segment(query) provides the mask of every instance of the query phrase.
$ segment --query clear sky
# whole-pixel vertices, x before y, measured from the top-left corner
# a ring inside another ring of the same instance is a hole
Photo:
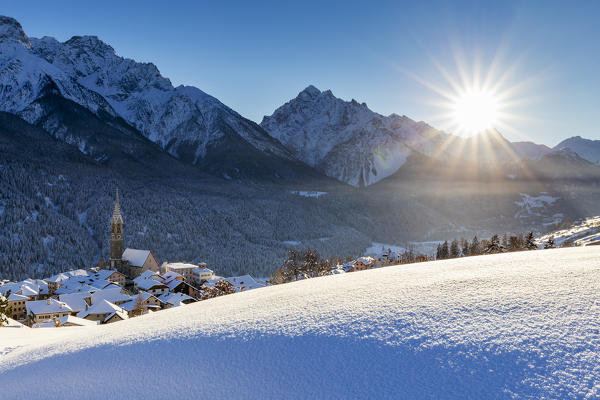
[[[451,82],[461,83],[461,69],[465,80],[471,81],[479,69],[482,76],[492,70],[489,86],[498,85],[506,96],[507,106],[500,131],[511,140],[531,140],[553,146],[564,138],[576,135],[600,140],[597,118],[600,113],[600,1],[575,2],[527,1],[522,2],[438,1],[406,3],[379,1],[212,1],[34,1],[3,1],[0,13],[19,19],[29,37],[53,36],[62,41],[74,35],[93,34],[112,45],[120,55],[154,64],[175,84],[194,85],[213,95],[243,115],[258,122],[311,83],[322,90],[329,89],[338,97],[366,102],[371,109],[386,115],[394,112],[447,129],[439,104],[447,101],[434,88],[452,92]]]

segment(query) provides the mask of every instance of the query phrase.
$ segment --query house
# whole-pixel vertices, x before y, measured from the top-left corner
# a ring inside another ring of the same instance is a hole
[[[156,281],[161,282],[163,281],[163,278],[159,276],[159,274],[153,271],[147,270],[142,273],[137,277],[133,279],[134,289],[138,290],[137,286],[139,282],[141,282],[147,279],[152,279]]]
[[[182,293],[187,295],[193,298],[200,298],[200,290],[184,281],[182,278],[176,277],[172,277],[172,280],[165,280],[164,284],[168,287],[169,292],[174,293]],[[173,274],[173,272],[171,271],[164,275]]]
[[[360,271],[369,269],[373,268],[374,263],[375,259],[371,257],[361,257],[359,258],[353,262],[353,271]]]
[[[201,266],[196,265],[192,264],[182,263],[176,262],[178,263],[168,263],[164,262],[161,268],[163,272],[173,271],[183,276],[184,279],[188,282],[192,282],[193,278],[194,271],[197,269],[201,269]]]
[[[196,301],[196,300],[189,296],[182,293],[165,293],[157,298],[164,304],[164,308],[170,308],[192,303]]]
[[[129,294],[125,293],[121,287],[116,287],[112,288],[101,290],[96,291],[91,294],[91,304],[93,305],[104,300],[106,300],[116,305],[119,305],[129,301],[133,298]]]
[[[377,256],[373,265],[374,268],[378,268],[386,266],[394,265],[399,263],[401,258],[399,254],[389,249],[381,253]]]
[[[155,280],[151,278],[142,280],[136,282],[135,286],[138,290],[142,290],[155,295],[160,295],[169,291],[168,286],[161,282]]]
[[[243,275],[243,276],[223,278],[230,283],[235,287],[237,292],[248,290],[264,287],[266,286],[265,283],[257,281],[249,275]]]
[[[50,298],[45,300],[31,301],[26,302],[27,324],[31,326],[35,323],[52,321],[52,319],[77,314],[68,305],[55,299]]]
[[[128,312],[129,317],[134,317],[134,311],[137,305],[139,300],[141,300],[142,310],[142,314],[144,314],[149,310],[156,311],[160,309],[163,303],[155,296],[141,290],[137,295],[132,296],[132,300],[128,302],[122,304],[119,306]]]
[[[8,303],[8,309],[10,310],[12,318],[21,321],[25,320],[27,315],[26,304],[27,301],[31,301],[29,297],[21,294],[11,293],[7,299]]]
[[[194,270],[192,276],[192,283],[199,287],[205,282],[215,279],[215,275],[213,271],[207,268],[206,269],[206,264],[200,264],[199,268]]]
[[[126,261],[126,265],[123,267],[129,277],[134,278],[140,276],[144,271],[148,270],[159,273],[159,264],[154,254],[148,250],[142,250],[127,248],[123,253],[122,260]]]
[[[98,325],[98,321],[92,321],[76,317],[72,315],[69,315],[64,317],[54,319],[50,321],[37,323],[32,326],[32,328],[51,328],[62,327],[85,326],[94,326]]]
[[[115,270],[110,270],[100,269],[95,273],[90,277],[92,277],[98,280],[108,281],[120,286],[125,286],[126,282],[126,276],[123,274]]]
[[[91,300],[92,294],[88,291],[81,291],[83,292],[78,292],[59,295],[59,301],[60,301],[68,305],[74,312],[78,313],[84,310],[91,305]]]
[[[92,321],[97,321],[102,324],[105,324],[124,320],[129,318],[126,310],[106,300],[103,299],[89,307],[85,310],[80,312],[77,317]]]

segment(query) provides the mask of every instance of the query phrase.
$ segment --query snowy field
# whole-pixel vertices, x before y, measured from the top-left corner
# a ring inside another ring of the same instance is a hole
[[[543,399],[599,399],[600,395],[600,247],[581,247],[484,256],[392,267],[314,279],[230,295],[101,327],[44,329],[0,328],[0,385],[3,399],[50,398],[72,399],[149,398],[411,398],[477,399],[498,398]]]

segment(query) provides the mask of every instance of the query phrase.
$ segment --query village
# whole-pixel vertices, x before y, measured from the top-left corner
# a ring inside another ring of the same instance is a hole
[[[230,277],[218,276],[204,264],[192,264],[181,262],[164,262],[160,265],[153,251],[127,248],[123,251],[123,219],[120,208],[117,188],[114,210],[110,223],[110,260],[88,269],[76,269],[63,272],[43,279],[27,279],[18,282],[0,281],[0,295],[6,297],[11,324],[17,324],[35,328],[48,328],[98,325],[117,322],[149,313],[180,306],[215,297],[268,286],[271,282],[255,279],[249,275]],[[393,265],[400,260],[400,255],[388,249],[375,258],[362,257],[334,267],[326,274],[337,274]],[[296,280],[309,277],[297,276]]]

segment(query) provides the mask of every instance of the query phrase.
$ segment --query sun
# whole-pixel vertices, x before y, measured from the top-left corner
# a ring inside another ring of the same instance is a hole
[[[459,131],[470,136],[488,130],[493,129],[498,122],[500,103],[491,91],[481,88],[471,88],[462,92],[452,99],[450,106],[453,123]]]

